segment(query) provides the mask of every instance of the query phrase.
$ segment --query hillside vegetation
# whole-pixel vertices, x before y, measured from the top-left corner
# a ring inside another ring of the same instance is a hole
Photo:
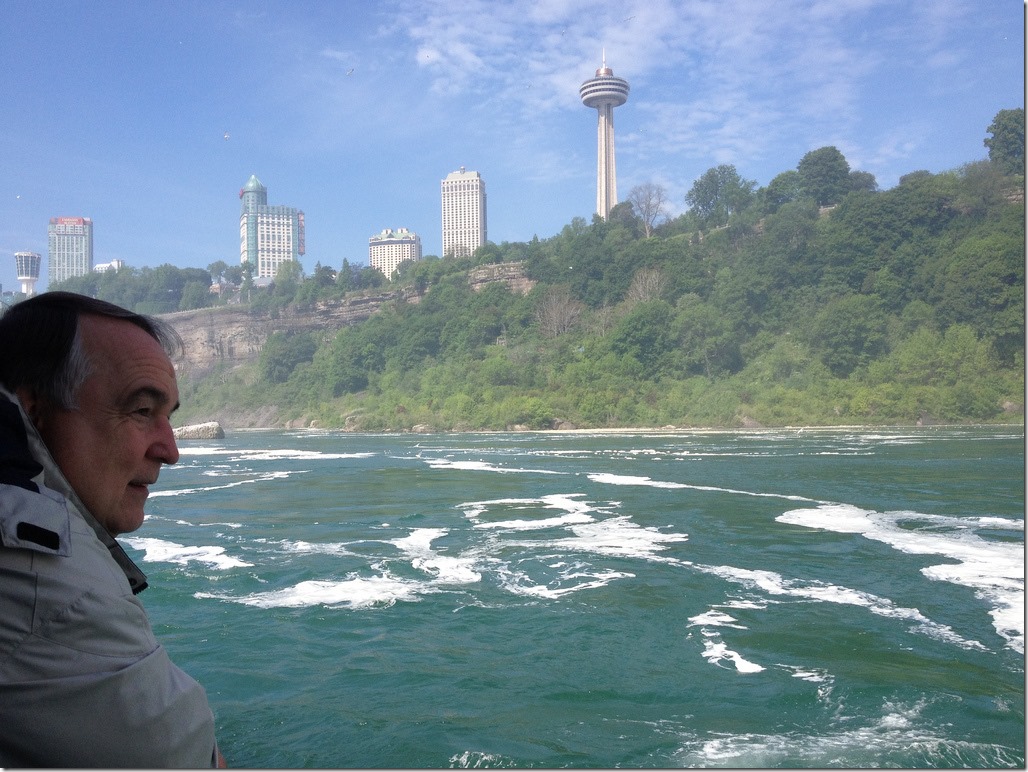
[[[488,244],[470,258],[434,257],[403,266],[392,283],[414,288],[420,302],[392,302],[362,324],[333,331],[272,334],[255,364],[182,383],[182,422],[217,419],[228,425],[312,425],[370,431],[647,427],[714,427],[1023,421],[1025,228],[1022,126],[1019,161],[990,149],[990,158],[941,175],[914,171],[893,188],[879,192],[871,175],[853,171],[835,147],[814,151],[760,190],[728,165],[709,170],[690,190],[688,213],[670,220],[663,217],[663,191],[655,185],[638,187],[607,218],[575,219],[554,237],[516,243]],[[309,278],[294,266],[267,292],[250,291],[255,314],[297,310],[379,280],[345,263],[339,273],[319,266]],[[475,292],[467,283],[468,270],[485,263],[520,263],[535,288],[522,295],[497,282]]]

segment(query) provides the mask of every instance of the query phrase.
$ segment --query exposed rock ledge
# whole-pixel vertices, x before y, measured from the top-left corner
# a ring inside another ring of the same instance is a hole
[[[223,428],[217,421],[203,423],[185,426],[174,429],[174,435],[176,439],[223,439],[225,435]]]

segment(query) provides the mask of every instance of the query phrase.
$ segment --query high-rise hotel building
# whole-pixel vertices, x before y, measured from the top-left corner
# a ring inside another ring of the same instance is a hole
[[[406,228],[399,228],[395,230],[387,229],[369,239],[369,264],[383,273],[387,278],[391,278],[393,273],[403,261],[419,261],[422,257],[422,247],[420,237]]]
[[[463,166],[457,171],[448,174],[441,184],[442,210],[442,247],[443,257],[452,256],[459,257],[472,255],[477,248],[486,244],[487,236],[486,197],[485,183],[477,171],[466,171]]]
[[[93,270],[93,224],[91,218],[75,217],[55,217],[50,219],[48,229],[48,274],[49,284],[53,285],[73,277],[87,275]]]
[[[240,263],[252,265],[255,278],[274,278],[280,266],[286,261],[298,261],[300,255],[305,254],[305,217],[302,211],[288,206],[268,206],[267,188],[253,174],[239,194],[241,200],[240,229]]]

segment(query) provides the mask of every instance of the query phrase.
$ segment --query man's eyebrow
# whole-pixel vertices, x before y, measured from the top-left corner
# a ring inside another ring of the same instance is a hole
[[[155,387],[147,386],[143,386],[129,393],[126,397],[126,404],[131,403],[140,398],[149,398],[158,404],[165,405],[171,403],[171,398],[169,394],[163,390]],[[176,400],[170,411],[175,412],[180,406],[180,402]]]

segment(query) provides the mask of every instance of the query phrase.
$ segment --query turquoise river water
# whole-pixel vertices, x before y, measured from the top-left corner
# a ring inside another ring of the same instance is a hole
[[[1025,767],[1024,555],[1024,432],[1015,427],[777,431],[364,435],[308,431],[234,431],[225,441],[182,441],[180,464],[166,469],[152,492],[144,528],[122,540],[149,576],[151,587],[141,597],[172,658],[207,687],[224,756],[235,767]]]

